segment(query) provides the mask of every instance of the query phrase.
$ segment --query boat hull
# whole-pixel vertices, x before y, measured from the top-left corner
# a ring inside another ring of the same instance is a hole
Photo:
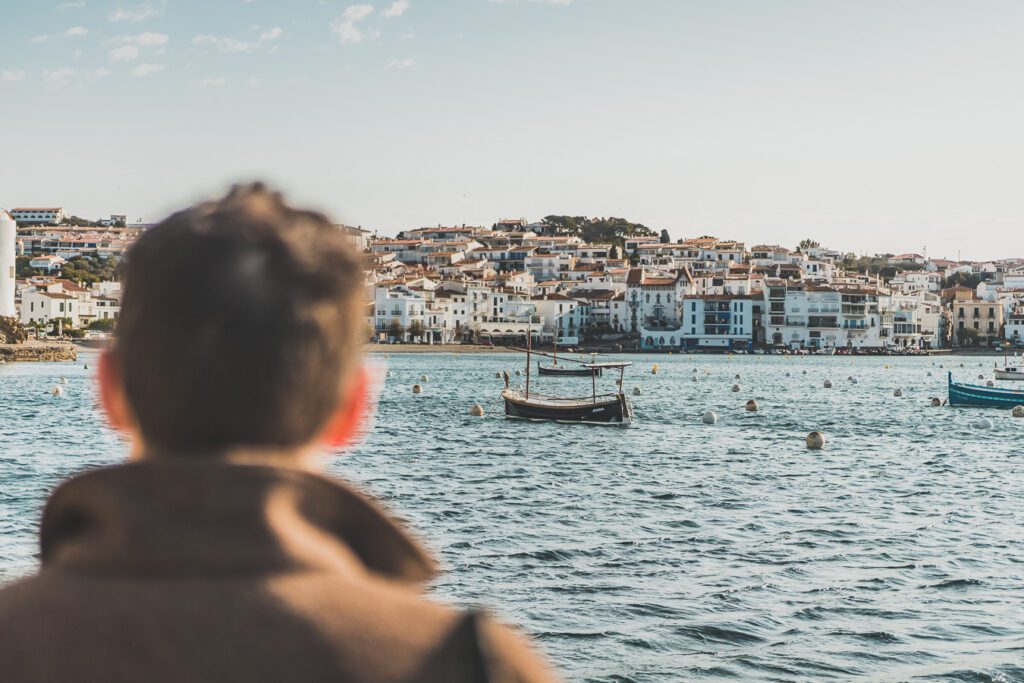
[[[1024,390],[999,389],[974,385],[962,384],[953,381],[950,373],[948,384],[949,405],[956,406],[991,407],[991,408],[1010,409],[1024,404]]]
[[[1024,380],[1024,371],[1018,370],[1012,370],[1008,369],[1004,370],[996,369],[994,373],[995,378],[1001,380]]]
[[[511,418],[572,423],[603,424],[629,424],[633,417],[632,405],[628,397],[620,394],[610,400],[599,400],[595,402],[577,402],[571,405],[558,405],[552,402],[539,402],[523,400],[504,393],[505,411],[506,417]]]
[[[586,377],[593,376],[601,376],[601,368],[589,368],[585,367],[573,368],[565,366],[546,366],[538,364],[538,371],[540,375],[553,376],[582,376]]]

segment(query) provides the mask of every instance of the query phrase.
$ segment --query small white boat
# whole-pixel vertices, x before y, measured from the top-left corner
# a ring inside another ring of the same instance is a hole
[[[996,367],[994,370],[995,379],[1002,380],[1024,380],[1024,364],[1011,365],[1006,354],[1004,352],[1004,364],[1003,368]],[[1015,354],[1014,359],[1020,360]]]
[[[1002,369],[996,368],[994,371],[995,378],[1001,380],[1024,380],[1024,367],[1008,366]]]

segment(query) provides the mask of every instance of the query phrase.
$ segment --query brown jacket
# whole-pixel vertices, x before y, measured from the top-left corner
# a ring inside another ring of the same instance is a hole
[[[38,574],[0,590],[0,681],[11,683],[103,682],[192,683],[380,682],[529,683],[554,680],[523,640],[484,616],[459,612],[423,598],[417,587],[435,574],[434,564],[400,528],[367,499],[335,481],[302,470],[218,462],[177,460],[136,463],[87,473],[59,486],[46,507],[41,528],[42,567]]]

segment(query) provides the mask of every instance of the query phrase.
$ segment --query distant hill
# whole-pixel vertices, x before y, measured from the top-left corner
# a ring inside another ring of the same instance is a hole
[[[611,243],[621,245],[625,239],[632,237],[657,236],[658,233],[644,225],[630,222],[622,218],[611,217],[603,218],[591,218],[583,216],[567,216],[551,215],[546,217],[541,221],[557,234],[576,236],[592,243]]]

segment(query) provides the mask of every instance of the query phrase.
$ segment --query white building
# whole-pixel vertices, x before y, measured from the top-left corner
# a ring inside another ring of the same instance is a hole
[[[40,224],[57,225],[63,222],[66,216],[63,207],[47,208],[41,208],[24,207],[11,210],[10,214],[17,223],[29,225],[34,224]]]
[[[10,214],[0,208],[0,317],[13,317],[17,315],[15,304],[16,282],[17,227],[15,221]]]
[[[1024,345],[1024,307],[1011,314],[1006,318],[1005,329],[1005,338],[1019,345]]]
[[[29,261],[29,266],[34,269],[47,271],[49,273],[59,270],[66,262],[65,258],[55,255],[46,255],[34,257]]]

